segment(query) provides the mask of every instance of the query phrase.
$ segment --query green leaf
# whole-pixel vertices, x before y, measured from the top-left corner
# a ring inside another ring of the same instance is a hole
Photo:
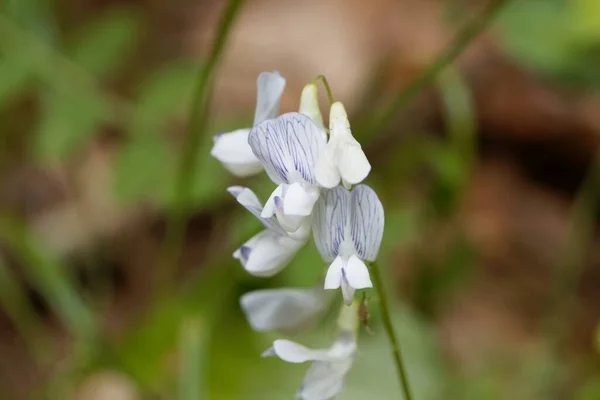
[[[33,81],[31,72],[28,70],[21,67],[20,64],[9,58],[2,58],[0,61],[0,109],[7,106],[20,94],[24,92]]]
[[[103,76],[113,73],[121,67],[134,52],[140,29],[138,17],[133,11],[117,8],[104,13],[91,23],[86,25],[84,30],[76,34],[74,40],[67,48],[67,54],[72,61],[95,76]]]
[[[167,197],[174,173],[175,160],[174,155],[170,150],[167,142],[162,136],[150,134],[142,136],[136,136],[130,139],[119,151],[115,165],[114,182],[114,189],[117,199],[123,203],[130,204],[145,200],[151,200],[158,201]]]
[[[157,133],[169,128],[175,117],[187,117],[190,111],[193,89],[197,79],[197,71],[199,67],[189,62],[177,62],[167,66],[147,78],[142,84],[137,97],[138,101],[135,114],[129,131],[135,135],[148,133],[149,131]]]
[[[45,159],[62,159],[71,155],[88,141],[92,137],[107,114],[106,104],[100,103],[93,98],[82,93],[75,95],[56,92],[51,92],[42,97],[42,114],[36,137],[35,146],[36,154]]]
[[[600,1],[596,0],[573,0],[569,3],[572,17],[572,24],[578,40],[591,43],[592,44],[600,44]]]
[[[566,18],[566,8],[564,2],[556,0],[532,0],[524,2],[514,2],[508,5],[499,19],[499,25],[501,36],[501,43],[508,52],[521,62],[536,70],[547,73],[555,73],[563,69],[569,61],[572,39],[570,27]]]

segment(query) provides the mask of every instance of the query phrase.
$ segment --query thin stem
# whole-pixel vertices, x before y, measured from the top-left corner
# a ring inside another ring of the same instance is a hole
[[[335,102],[331,87],[327,79],[324,75],[319,75],[315,80],[315,81],[319,81],[320,80],[323,84],[326,90],[330,104],[331,105]]]
[[[390,311],[388,303],[388,298],[385,289],[379,266],[377,262],[373,262],[371,265],[371,274],[374,278],[376,289],[379,295],[379,301],[382,321],[392,347],[392,351],[398,374],[399,379],[402,387],[405,400],[412,400],[411,392],[405,367],[402,358],[400,346],[398,338],[390,316]]]
[[[488,24],[509,0],[494,0],[489,2],[483,10],[455,36],[454,40],[449,45],[438,57],[418,78],[413,81],[396,95],[391,102],[372,118],[360,124],[360,132],[378,132],[387,126],[394,117],[398,110],[402,109],[418,93],[433,82],[436,76],[446,67],[453,62],[472,41],[480,34],[484,31]]]
[[[207,127],[208,115],[208,107],[213,73],[218,62],[226,41],[243,2],[243,0],[230,0],[218,26],[218,30],[206,63],[199,73],[198,83],[190,113],[189,131],[183,146],[183,152],[179,166],[174,189],[175,203],[168,220],[166,235],[157,272],[158,282],[168,290],[173,279],[173,273],[175,269],[184,239],[189,195],[196,172],[195,166],[198,158],[198,150]]]

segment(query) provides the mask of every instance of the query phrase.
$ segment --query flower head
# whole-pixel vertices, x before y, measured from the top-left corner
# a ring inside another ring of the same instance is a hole
[[[251,129],[240,129],[232,132],[219,134],[214,137],[214,144],[211,150],[211,155],[221,162],[232,174],[241,177],[252,175],[262,171],[262,164],[257,160],[248,144],[248,136]],[[278,115],[280,99],[285,86],[285,79],[278,74],[275,70],[274,72],[264,72],[260,74],[257,80],[257,103],[255,111],[254,125],[258,124],[270,118],[273,118]]]
[[[330,190],[324,190],[315,207],[313,218],[313,233],[316,245],[323,259],[331,264],[328,270],[325,281],[325,289],[336,289],[341,287],[346,304],[351,304],[355,290],[372,286],[368,270],[364,261],[375,261],[381,243],[384,227],[384,213],[382,204],[374,191],[368,185],[358,185],[351,191],[339,186]]]
[[[320,189],[317,185],[314,171],[317,160],[326,145],[325,133],[307,116],[296,112],[284,114],[277,118],[264,121],[250,130],[249,143],[255,155],[262,163],[268,175],[272,181],[279,185],[269,198],[261,214],[262,218],[269,218],[275,215],[286,231],[295,233],[307,216],[311,215],[312,209],[320,194]]]
[[[325,310],[328,304],[327,297],[323,289],[308,289],[282,288],[280,289],[269,289],[252,291],[243,295],[240,300],[241,306],[252,328],[257,331],[281,331],[285,333],[295,333],[312,325]]]
[[[232,186],[227,189],[236,199],[239,203],[257,217],[266,229],[254,236],[233,253],[234,258],[239,259],[246,270],[256,276],[269,277],[280,271],[287,266],[299,249],[304,246],[308,238],[309,229],[307,224],[297,230],[294,235],[288,234],[275,217],[264,218],[260,216],[264,208],[252,190],[239,186]]]
[[[342,103],[336,102],[331,106],[330,115],[330,138],[324,152],[320,158],[315,169],[317,183],[323,187],[328,188],[332,188],[339,185],[341,179],[344,186],[348,188],[352,185],[357,184],[366,178],[370,171],[371,167],[360,145],[352,135],[346,111]]]

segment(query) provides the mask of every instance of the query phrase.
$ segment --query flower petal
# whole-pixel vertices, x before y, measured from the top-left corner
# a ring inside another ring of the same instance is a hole
[[[344,240],[346,231],[346,227],[350,221],[349,216],[351,196],[350,192],[343,188],[338,186],[330,190],[323,190],[313,210],[313,234],[316,245],[321,255],[324,260],[330,262],[334,260],[338,254],[340,245]]]
[[[308,326],[322,313],[327,305],[324,293],[311,289],[302,289],[284,288],[282,289],[274,289],[258,290],[244,294],[240,300],[241,306],[252,328],[257,331],[267,331],[280,330],[291,333]]]
[[[356,341],[354,335],[344,331],[329,350],[329,356],[336,360],[328,361],[316,361],[307,372],[302,385],[297,394],[297,398],[305,400],[328,400],[333,398],[342,390],[346,375],[349,371],[353,362],[353,357],[356,350]]]
[[[262,72],[257,79],[257,103],[255,111],[254,125],[262,122],[268,119],[277,117],[279,110],[280,99],[286,83],[285,79],[276,71],[271,72]]]
[[[384,228],[384,212],[383,207],[376,193],[367,185],[362,184],[354,187],[352,191],[352,205],[351,236],[358,256],[362,259],[370,261],[375,261],[377,257],[383,234]]]
[[[328,361],[332,360],[328,349],[311,349],[289,340],[275,340],[272,347],[276,355],[283,360],[292,363],[303,363],[303,362],[319,360],[324,361]]]
[[[307,116],[325,133],[325,129],[322,116],[319,105],[318,98],[318,91],[316,83],[310,83],[304,87],[301,95],[299,112]]]
[[[214,144],[211,150],[210,154],[224,165],[226,169],[236,176],[243,177],[256,174],[264,170],[261,162],[257,159],[248,143],[248,136],[251,129],[240,129],[232,132],[219,134],[214,137]]]
[[[364,153],[360,145],[355,139],[346,143],[342,146],[338,162],[339,171],[343,180],[353,185],[360,183],[367,177],[371,169],[371,166]]]
[[[313,207],[319,196],[319,189],[315,187],[308,187],[300,183],[293,183],[288,187],[284,197],[283,210],[284,214],[289,215],[307,216],[311,214]]]
[[[261,218],[269,218],[276,214],[276,209],[275,198],[277,197],[281,198],[283,196],[285,185],[281,184],[274,190],[268,199],[261,213]]]
[[[315,170],[315,179],[320,186],[326,188],[333,188],[339,184],[341,177],[339,170],[333,159],[336,149],[334,143],[328,143],[326,148],[319,158]]]
[[[359,259],[354,255],[349,258],[348,262],[344,268],[346,278],[350,286],[356,289],[361,289],[369,287],[372,287],[372,283],[370,277],[368,269],[364,262]]]
[[[325,147],[326,143],[321,131],[310,118],[302,114],[294,112],[281,115],[277,118],[264,121],[251,129],[249,136],[249,143],[255,155],[262,163],[270,178],[277,184],[286,183],[303,182],[315,185],[314,168],[319,156]]]
[[[334,362],[318,361],[313,363],[307,372],[301,387],[297,393],[297,399],[306,400],[330,400],[337,396],[342,390],[345,383],[346,375],[352,367],[353,359],[349,358],[344,360]]]
[[[268,217],[262,217],[263,207],[255,193],[251,189],[240,186],[231,186],[226,190],[235,197],[238,202],[259,219],[260,222],[267,228],[283,235],[287,235],[286,231],[282,227],[274,216]]]
[[[329,267],[326,276],[324,286],[325,289],[336,289],[340,287],[342,280],[342,273],[343,263],[342,258],[338,256]]]
[[[269,277],[274,275],[286,267],[293,258],[297,252],[306,243],[303,241],[295,240],[268,230],[265,230],[257,235],[261,235],[252,243],[252,247],[245,263],[242,263],[245,269],[252,275],[262,277]],[[244,247],[243,245],[239,253]]]

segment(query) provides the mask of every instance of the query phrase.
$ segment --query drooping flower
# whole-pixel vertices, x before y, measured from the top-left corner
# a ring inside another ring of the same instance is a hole
[[[257,331],[279,331],[291,334],[309,327],[323,314],[329,302],[326,294],[322,288],[314,289],[282,288],[280,289],[267,289],[248,292],[241,297],[240,304],[252,328]]]
[[[340,186],[328,190],[324,190],[315,206],[313,217],[313,234],[316,245],[323,259],[330,264],[325,281],[325,289],[336,289],[341,286],[346,305],[351,303],[356,289],[372,287],[368,269],[364,261],[375,261],[380,247],[384,228],[384,212],[383,207],[377,195],[369,186],[362,184],[355,187],[350,191]]]
[[[349,331],[343,331],[329,349],[311,349],[297,343],[287,340],[276,340],[271,348],[263,353],[263,357],[276,356],[285,361],[295,363],[313,362],[306,374],[303,382],[296,396],[297,399],[308,400],[330,400],[339,394],[343,388],[346,375],[351,368],[356,350],[356,340],[354,334]]]
[[[340,179],[346,188],[361,182],[366,178],[370,171],[371,166],[364,153],[360,145],[352,135],[348,118],[343,104],[339,102],[335,102],[331,107],[330,114],[330,137],[324,152],[319,159],[315,170],[317,182],[323,187],[328,188],[332,188],[339,185]]]
[[[319,197],[320,191],[316,181],[314,171],[317,160],[326,145],[325,133],[307,116],[293,111],[273,119],[267,120],[253,127],[249,136],[249,144],[257,158],[261,161],[268,175],[278,186],[267,201],[260,217],[269,218],[275,215],[283,228],[288,232],[296,232],[306,220],[307,216],[311,215],[313,207]]]
[[[214,144],[211,150],[211,155],[221,162],[228,171],[237,176],[243,177],[252,175],[261,172],[263,168],[261,163],[254,155],[248,143],[248,136],[251,129],[239,129],[232,132],[219,134],[214,137]],[[286,80],[277,72],[264,72],[260,74],[257,80],[257,101],[254,120],[254,125],[258,124],[270,118],[276,117],[279,111],[279,107],[280,99],[284,89]]]
[[[262,205],[252,190],[239,186],[233,186],[228,188],[229,193],[233,195],[237,201],[259,219],[266,229],[258,233],[233,253],[234,258],[239,259],[245,269],[252,275],[264,277],[272,276],[287,266],[299,249],[303,247],[308,240],[309,228],[307,222],[299,227],[294,234],[288,234],[275,217],[261,218]]]

